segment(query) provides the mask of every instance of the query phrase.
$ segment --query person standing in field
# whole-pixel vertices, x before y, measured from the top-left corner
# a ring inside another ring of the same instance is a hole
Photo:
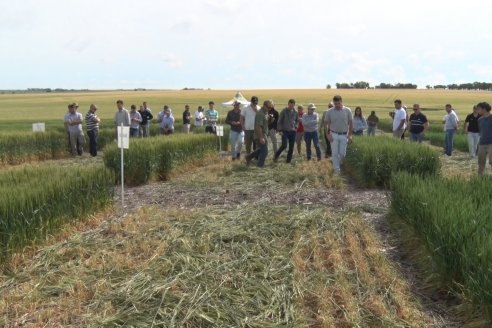
[[[290,99],[287,106],[280,113],[277,127],[282,137],[282,142],[280,147],[277,151],[274,156],[274,162],[277,162],[282,152],[286,149],[288,144],[288,150],[286,162],[291,163],[292,158],[294,149],[294,145],[296,140],[296,136],[298,120],[298,114],[295,108],[296,103],[294,99]]]
[[[367,122],[363,115],[362,116],[362,111],[361,107],[357,106],[355,109],[353,119],[353,135],[361,136],[363,135],[363,131],[367,128]]]
[[[327,133],[328,135],[329,131],[325,131],[326,116],[328,112],[332,107],[333,109],[333,102],[329,102],[327,110],[324,111],[322,117],[320,124],[320,128],[319,128],[322,134],[325,141],[325,158],[329,158],[332,155],[330,142],[327,138]]]
[[[268,128],[268,111],[272,105],[272,100],[265,100],[262,108],[255,113],[254,135],[254,139],[257,146],[256,150],[246,156],[246,161],[248,166],[253,158],[258,158],[257,167],[264,167],[265,160],[268,154],[268,144],[267,140]]]
[[[242,128],[241,121],[241,114],[240,103],[236,101],[233,105],[233,109],[228,112],[225,123],[231,126],[230,133],[230,140],[232,160],[235,160],[240,158],[241,149],[244,142],[244,132]]]
[[[71,153],[71,146],[69,129],[68,120],[69,115],[70,115],[72,104],[68,104],[67,108],[67,112],[65,114],[63,119],[64,123],[64,127],[67,135],[68,144],[68,148]]]
[[[303,124],[302,119],[304,112],[304,108],[301,104],[297,107],[298,119],[298,123],[296,133],[296,142],[298,155],[301,155],[301,151],[302,141],[304,137],[304,128]]]
[[[194,115],[194,127],[198,129],[203,127],[204,116],[203,111],[204,111],[202,106],[198,106],[197,110]]]
[[[419,104],[413,104],[413,112],[410,116],[409,120],[410,128],[409,126],[410,136],[410,141],[415,142],[422,143],[423,139],[424,139],[425,133],[428,129],[429,125],[427,118],[421,111]]]
[[[149,136],[149,129],[150,123],[153,118],[153,116],[149,108],[146,108],[146,102],[144,102],[139,111],[142,121],[140,124],[140,136],[144,138],[150,137]]]
[[[477,105],[478,111],[481,116],[478,121],[480,137],[479,141],[478,154],[478,174],[483,175],[484,173],[487,159],[487,157],[489,161],[489,165],[492,165],[492,124],[491,105],[486,102],[482,102]]]
[[[159,112],[157,118],[157,123],[159,124],[160,128],[160,135],[163,135],[164,133],[164,131],[162,129],[161,124],[165,116],[166,111],[170,110],[168,105],[164,105],[162,109],[163,110]]]
[[[250,105],[243,107],[241,111],[241,123],[244,133],[246,152],[249,155],[253,149],[254,151],[256,148],[254,141],[255,119],[257,111],[259,110],[258,101],[258,97],[255,96],[251,97]]]
[[[171,108],[167,107],[164,111],[164,115],[161,122],[160,129],[163,135],[169,135],[173,134],[174,130],[174,124],[175,120],[172,114],[172,112]]]
[[[117,100],[116,105],[117,103],[117,109],[118,109],[114,117],[115,131],[116,139],[118,136],[117,131],[117,127],[122,126],[120,125],[126,126],[130,126],[130,115],[127,109],[125,107],[124,109],[124,104],[122,100]]]
[[[405,131],[406,127],[407,114],[404,108],[402,108],[402,103],[400,99],[396,99],[394,102],[395,109],[393,119],[393,135],[395,138],[402,139],[402,137]]]
[[[216,134],[216,125],[218,121],[219,117],[218,111],[214,108],[215,104],[213,101],[209,101],[209,108],[206,113],[205,116],[207,124],[205,131],[211,134]]]
[[[452,156],[454,136],[458,128],[459,119],[457,115],[450,104],[446,104],[445,109],[447,114],[444,119],[445,140],[444,151],[447,156]]]
[[[277,146],[277,125],[279,117],[279,115],[278,111],[276,111],[274,103],[273,104],[273,100],[270,108],[268,112],[269,118],[268,131],[268,135],[272,143],[272,148],[274,153],[276,153],[278,149]]]
[[[85,139],[82,128],[83,118],[82,114],[77,111],[78,108],[78,104],[74,103],[70,105],[70,111],[68,116],[65,117],[68,128],[70,139],[71,153],[73,157],[77,155],[81,156],[83,153],[83,147],[85,144]]]
[[[133,138],[138,138],[139,136],[139,131],[142,120],[140,113],[136,110],[136,105],[131,105],[130,118],[131,122],[130,125],[130,137]]]
[[[185,109],[183,113],[183,132],[187,135],[190,131],[191,118],[190,107],[187,103],[185,106]]]
[[[375,111],[371,111],[371,114],[368,116],[367,121],[368,128],[367,129],[367,135],[370,136],[375,136],[376,129],[379,122],[379,118],[376,115]]]
[[[319,119],[319,115],[315,112],[316,106],[311,103],[308,107],[307,113],[303,114],[302,120],[304,127],[304,138],[306,146],[306,156],[308,161],[311,160],[311,142],[313,142],[315,149],[318,162],[321,160],[321,151],[319,143],[318,127]]]
[[[146,101],[145,100],[142,104],[144,108],[144,110],[149,111],[151,113],[152,111],[150,107],[148,107],[148,105]]]
[[[479,130],[478,121],[481,116],[478,111],[477,105],[473,107],[473,112],[466,117],[464,125],[464,132],[467,136],[469,151],[470,157],[472,158],[476,157],[477,153],[479,140],[480,136]]]
[[[89,110],[86,115],[86,126],[87,132],[89,139],[89,147],[90,153],[93,157],[97,156],[97,141],[99,129],[100,119],[96,114],[97,108],[96,104],[91,104]]]
[[[327,114],[325,126],[325,131],[329,131],[327,137],[331,144],[332,156],[332,161],[335,173],[336,174],[340,174],[341,170],[341,166],[343,163],[346,153],[347,144],[352,141],[353,119],[351,109],[343,105],[341,96],[337,95],[333,97],[334,106]]]

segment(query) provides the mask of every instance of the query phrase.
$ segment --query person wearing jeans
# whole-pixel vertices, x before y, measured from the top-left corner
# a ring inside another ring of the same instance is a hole
[[[420,104],[414,104],[413,109],[414,113],[411,114],[409,120],[410,128],[409,126],[410,136],[410,141],[415,142],[422,143],[425,133],[429,127],[429,123],[426,116],[421,113]]]
[[[288,150],[286,162],[291,163],[292,158],[294,149],[294,145],[296,141],[296,135],[298,120],[298,114],[294,107],[296,103],[294,99],[290,99],[288,102],[288,106],[281,111],[278,122],[277,127],[282,136],[282,142],[280,147],[277,151],[274,156],[274,162],[277,162],[282,152],[286,149],[288,144]]]
[[[335,174],[340,174],[341,170],[341,166],[346,154],[347,143],[352,141],[353,119],[351,110],[343,105],[341,96],[337,95],[333,98],[334,108],[330,109],[326,116],[325,131],[327,131],[327,137],[331,144],[332,156],[332,161]]]
[[[254,135],[254,140],[257,146],[256,150],[246,156],[246,161],[248,166],[253,158],[258,158],[257,167],[264,167],[265,160],[268,154],[268,144],[267,140],[268,126],[269,117],[268,115],[268,111],[272,103],[272,100],[265,100],[262,109],[258,110],[255,116]]]
[[[447,156],[451,156],[453,149],[453,141],[455,133],[458,128],[458,124],[459,120],[455,112],[450,104],[446,104],[445,109],[447,113],[444,120],[445,126],[444,128],[445,132],[445,140],[444,151]]]
[[[480,138],[478,152],[478,173],[480,176],[484,174],[487,158],[488,156],[489,165],[492,165],[492,124],[491,105],[486,102],[482,102],[476,105],[481,116],[478,122],[480,134]]]
[[[240,154],[242,146],[244,142],[244,132],[241,125],[241,116],[240,103],[236,101],[233,105],[233,110],[229,111],[226,118],[225,123],[231,126],[230,133],[230,138],[231,152],[232,160],[240,159]]]
[[[306,147],[306,156],[308,161],[311,160],[311,142],[313,142],[315,148],[318,161],[322,160],[321,159],[321,151],[319,143],[319,138],[317,128],[318,130],[319,115],[315,112],[316,106],[313,104],[309,104],[307,113],[303,114],[302,120],[304,127],[304,136]]]
[[[246,106],[241,109],[241,122],[242,128],[244,132],[244,142],[247,154],[251,153],[251,151],[256,149],[256,146],[254,142],[254,130],[255,118],[256,114],[259,109],[258,102],[258,97],[255,96],[251,97],[250,105]]]
[[[464,125],[464,131],[467,135],[469,150],[470,157],[472,158],[476,157],[477,153],[479,140],[480,136],[479,130],[478,121],[481,116],[478,112],[477,106],[473,106],[473,112],[466,117]]]

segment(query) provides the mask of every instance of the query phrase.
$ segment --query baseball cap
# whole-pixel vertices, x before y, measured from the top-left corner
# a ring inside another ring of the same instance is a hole
[[[72,107],[79,107],[78,103],[75,102],[70,105]]]
[[[311,103],[308,105],[308,109],[316,109],[316,108],[315,104]]]
[[[254,103],[258,103],[258,97],[257,96],[253,96],[252,98],[251,96],[251,102]]]

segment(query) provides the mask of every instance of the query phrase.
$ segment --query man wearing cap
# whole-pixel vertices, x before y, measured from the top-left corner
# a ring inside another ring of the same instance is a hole
[[[291,163],[294,147],[296,139],[296,135],[298,120],[298,114],[295,108],[296,103],[294,99],[290,99],[288,102],[288,106],[283,109],[280,114],[277,127],[279,132],[282,136],[282,143],[280,147],[275,154],[274,158],[274,162],[277,162],[282,152],[286,149],[288,143],[288,150],[286,162]]]
[[[65,118],[65,123],[68,128],[69,138],[70,136],[70,142],[71,152],[72,156],[82,155],[83,151],[83,147],[85,144],[85,139],[82,128],[83,117],[81,113],[77,112],[78,104],[74,103],[70,105],[69,114]]]
[[[315,112],[316,106],[312,103],[308,105],[308,109],[307,113],[303,113],[302,120],[304,127],[304,138],[306,146],[306,151],[307,161],[311,160],[311,142],[313,142],[316,152],[318,162],[321,160],[321,152],[319,144],[318,125],[319,119],[319,115]]]
[[[133,138],[137,138],[139,137],[139,133],[140,125],[142,121],[142,118],[140,114],[137,110],[136,105],[132,104],[131,106],[130,117],[130,137]]]
[[[231,126],[230,133],[230,141],[232,156],[232,160],[240,159],[240,154],[242,146],[244,142],[244,132],[241,125],[241,114],[240,103],[236,101],[233,105],[234,108],[228,112],[225,123]]]
[[[267,140],[268,126],[268,111],[272,104],[272,100],[265,100],[262,108],[255,113],[254,134],[254,139],[257,146],[256,150],[246,156],[246,161],[249,166],[253,158],[258,158],[257,167],[264,167],[265,160],[268,154],[268,144]]]
[[[212,134],[216,134],[216,125],[218,121],[218,112],[214,107],[215,103],[211,100],[209,103],[209,108],[205,114],[207,125],[205,129],[205,131]]]
[[[97,107],[95,104],[91,104],[89,110],[86,115],[86,125],[87,133],[89,137],[89,145],[90,153],[93,157],[97,156],[97,140],[99,129],[100,118],[96,115]]]
[[[250,105],[243,107],[241,111],[241,124],[244,132],[245,144],[247,154],[251,153],[252,147],[254,151],[256,147],[254,142],[254,138],[255,120],[256,114],[259,109],[258,106],[258,97],[254,96],[250,100]]]
[[[332,161],[335,173],[340,175],[341,169],[341,164],[342,164],[346,154],[347,143],[351,142],[353,129],[352,114],[350,108],[344,106],[342,102],[342,96],[336,95],[333,99],[334,107],[329,110],[326,116],[325,131],[327,131],[327,138],[331,144],[332,156]]]

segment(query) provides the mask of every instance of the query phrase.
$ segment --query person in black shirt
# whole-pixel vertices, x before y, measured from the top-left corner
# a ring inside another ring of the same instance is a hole
[[[277,131],[277,124],[279,117],[279,112],[275,110],[273,102],[272,103],[270,110],[269,108],[268,115],[269,118],[268,123],[269,121],[268,128],[268,136],[270,139],[272,143],[273,150],[274,154],[277,150],[277,135],[276,137]]]
[[[414,104],[413,109],[414,113],[411,114],[409,119],[410,125],[410,141],[421,143],[423,141],[424,135],[427,130],[429,126],[429,123],[425,115],[421,113],[420,104]]]
[[[189,105],[185,105],[185,110],[183,113],[183,131],[184,133],[188,133],[190,132],[191,116],[190,109]]]
[[[153,118],[153,116],[149,109],[144,105],[139,107],[139,111],[142,120],[140,124],[140,137],[145,137],[143,138],[149,137],[149,128],[150,122]],[[144,104],[146,104],[145,101]]]
[[[470,157],[473,158],[477,156],[478,146],[479,141],[480,137],[478,122],[479,118],[481,117],[478,111],[477,105],[473,107],[473,112],[466,117],[464,125],[464,133],[467,135],[469,150]]]
[[[225,123],[231,126],[230,133],[230,141],[232,156],[232,160],[240,159],[240,154],[242,146],[244,143],[244,132],[241,123],[241,111],[239,102],[234,102],[233,106],[234,106],[233,110],[229,111],[227,115]]]

